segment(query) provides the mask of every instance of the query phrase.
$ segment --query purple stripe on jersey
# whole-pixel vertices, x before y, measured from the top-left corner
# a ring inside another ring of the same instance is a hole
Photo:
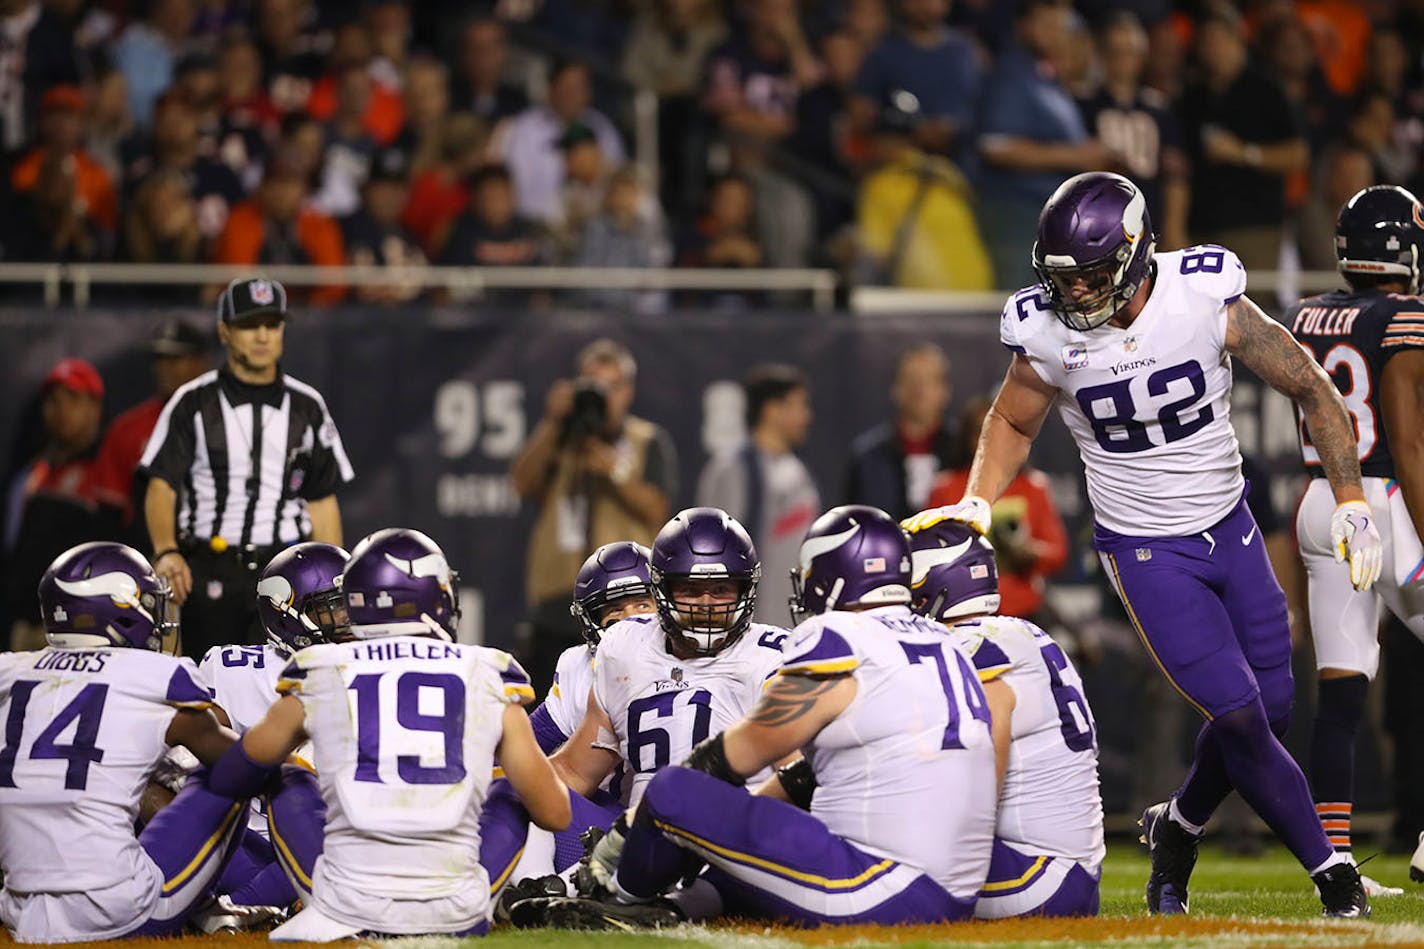
[[[514,658],[510,657],[508,666],[500,672],[503,683],[507,686],[519,686],[532,687],[531,679],[519,663]]]
[[[816,642],[809,650],[787,657],[783,662],[783,666],[798,666],[816,663],[835,661],[854,658],[854,652],[844,638],[829,628],[823,628]]]
[[[987,639],[980,642],[971,658],[976,669],[981,670],[997,668],[1011,665],[1011,661],[999,646]]]
[[[1010,350],[1019,354],[1027,355],[1026,348],[1018,345],[1005,343],[1004,345]]]
[[[1224,300],[1224,305],[1229,306],[1239,300],[1243,294],[1236,294],[1236,295],[1229,297]]]
[[[537,742],[541,749],[546,755],[552,754],[554,750],[567,741],[569,736],[565,734],[554,721],[545,704],[541,703],[530,715],[530,722]]]
[[[176,705],[196,705],[205,706],[213,703],[213,694],[195,681],[187,667],[180,665],[173,673],[168,683],[165,698],[166,703]]]
[[[305,680],[307,673],[293,658],[284,668],[280,676],[281,679],[292,680]]]

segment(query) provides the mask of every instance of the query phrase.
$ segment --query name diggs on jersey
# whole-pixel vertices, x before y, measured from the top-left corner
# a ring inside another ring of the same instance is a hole
[[[40,659],[33,667],[37,670],[51,670],[96,673],[104,669],[106,656],[103,652],[73,651],[61,651],[57,650]]]
[[[1361,307],[1336,308],[1321,306],[1306,306],[1301,308],[1292,324],[1291,330],[1294,335],[1312,335],[1333,336],[1350,334],[1356,319],[1361,313]]]

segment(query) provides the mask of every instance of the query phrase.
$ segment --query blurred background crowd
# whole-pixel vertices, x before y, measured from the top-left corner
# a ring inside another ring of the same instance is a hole
[[[1228,243],[1252,270],[1333,269],[1332,218],[1343,198],[1377,181],[1419,186],[1424,135],[1424,3],[1419,0],[1022,0],[500,0],[495,4],[367,0],[0,0],[0,103],[5,261],[278,264],[833,267],[853,282],[974,291],[1029,283],[1028,246],[1039,207],[1064,177],[1089,168],[1122,171],[1145,188],[1161,249],[1202,242]],[[352,299],[398,304],[419,292],[406,285],[350,289]],[[656,307],[656,295],[588,290],[589,303]],[[332,285],[311,291],[310,303],[341,301],[349,290]]]

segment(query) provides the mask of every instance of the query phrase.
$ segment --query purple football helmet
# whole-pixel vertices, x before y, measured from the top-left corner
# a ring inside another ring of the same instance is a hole
[[[652,586],[649,571],[650,551],[638,543],[625,541],[606,544],[594,551],[583,564],[576,578],[574,599],[569,612],[578,619],[584,639],[593,647],[601,640],[604,609],[614,602],[632,596],[652,596]]]
[[[907,537],[896,521],[880,509],[866,505],[843,505],[823,513],[810,527],[799,549],[799,569],[792,569],[791,613],[795,623],[831,610],[855,605],[872,606],[910,603],[910,552]]]
[[[457,574],[451,569],[441,549],[427,535],[412,529],[386,528],[364,537],[354,548],[341,576],[341,589],[346,601],[351,634],[356,640],[409,635],[434,635],[454,641],[459,612],[456,588]]]
[[[1068,328],[1085,332],[1104,324],[1132,299],[1149,275],[1155,244],[1144,195],[1131,181],[1120,175],[1103,172],[1087,172],[1070,178],[1058,187],[1040,214],[1032,256],[1034,269],[1047,296],[1049,308]]]
[[[755,546],[745,528],[722,509],[696,506],[679,512],[661,529],[652,546],[649,569],[653,592],[663,630],[686,649],[705,655],[715,654],[735,642],[747,629],[752,621],[761,569]],[[727,604],[710,605],[692,600],[678,600],[672,587],[675,582],[688,580],[732,580],[737,588],[734,600]]]
[[[147,560],[133,548],[114,542],[90,542],[72,547],[54,560],[40,580],[38,591],[47,641],[52,647],[77,649],[116,646],[161,651],[163,634],[177,626],[169,615],[170,591],[167,581],[158,576]]]
[[[972,615],[998,613],[1000,597],[994,550],[984,536],[964,522],[946,519],[910,533],[912,572],[912,609],[933,620],[945,620]]]
[[[349,557],[345,550],[334,545],[317,542],[306,542],[291,546],[275,555],[264,570],[257,584],[258,612],[272,647],[285,656],[317,643],[338,641],[349,636],[344,595],[337,584]]]

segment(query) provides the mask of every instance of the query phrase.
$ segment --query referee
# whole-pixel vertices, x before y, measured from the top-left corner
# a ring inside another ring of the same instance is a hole
[[[334,491],[355,476],[322,396],[311,387],[279,371],[288,301],[282,285],[265,279],[239,279],[227,286],[218,303],[218,334],[226,353],[225,366],[200,376],[178,389],[165,405],[145,449],[140,468],[150,477],[144,508],[157,573],[167,579],[182,610],[183,653],[197,661],[212,645],[262,642],[256,609],[256,581],[269,559],[283,547],[306,539],[341,545],[340,512]]]

